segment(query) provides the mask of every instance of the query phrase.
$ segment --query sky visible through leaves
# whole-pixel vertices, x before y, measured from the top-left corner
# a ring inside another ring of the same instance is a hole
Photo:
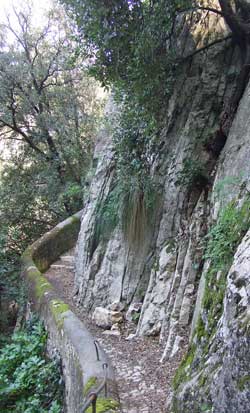
[[[43,16],[44,12],[48,10],[52,5],[52,1],[50,0],[35,0],[31,1],[17,0],[0,0],[0,11],[1,9],[0,18],[0,23],[3,23],[6,19],[6,15],[9,15],[12,21],[12,16],[14,15],[14,11],[13,10],[17,11],[21,11],[24,8],[25,4],[30,4],[33,11],[34,20],[33,23],[34,26],[38,26],[43,23]]]

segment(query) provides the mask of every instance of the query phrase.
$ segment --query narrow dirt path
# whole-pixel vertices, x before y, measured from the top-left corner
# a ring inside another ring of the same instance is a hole
[[[159,363],[163,350],[162,346],[158,343],[158,338],[151,337],[135,338],[131,340],[126,339],[131,332],[131,326],[123,324],[120,336],[115,336],[105,333],[103,329],[97,327],[91,321],[90,317],[74,304],[72,293],[74,281],[74,252],[71,250],[52,265],[45,275],[52,284],[60,297],[65,301],[78,316],[101,345],[108,355],[116,372],[119,394],[123,413],[169,413],[166,407],[166,401],[169,397],[171,393],[171,383],[176,369],[186,349],[186,345],[183,345],[183,351],[176,357],[164,363]]]

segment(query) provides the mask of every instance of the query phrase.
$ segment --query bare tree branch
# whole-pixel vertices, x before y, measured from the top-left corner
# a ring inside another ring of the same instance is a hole
[[[229,35],[223,38],[218,39],[208,44],[207,45],[195,50],[195,51],[182,58],[179,59],[182,61],[183,61],[193,57],[198,54],[218,44],[226,41],[233,38],[232,34],[229,34]]]
[[[204,11],[208,11],[219,15],[223,17],[223,14],[221,10],[214,8],[210,7],[200,6],[198,4],[198,6],[182,9],[183,8],[177,9],[178,14],[179,13],[181,13],[195,11],[199,10]]]
[[[0,119],[0,128],[1,126],[1,125],[10,129],[14,132],[22,136],[24,141],[35,151],[40,155],[47,160],[51,159],[50,158],[34,144],[31,138],[20,128],[16,124],[14,125],[11,124],[5,120],[1,118]]]

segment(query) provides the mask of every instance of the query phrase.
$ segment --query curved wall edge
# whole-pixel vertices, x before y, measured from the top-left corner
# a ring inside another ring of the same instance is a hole
[[[62,361],[63,375],[65,383],[65,409],[67,413],[80,413],[87,396],[102,382],[105,374],[103,366],[106,362],[108,366],[107,375],[107,394],[102,393],[97,400],[97,412],[99,403],[100,411],[115,412],[119,411],[118,393],[113,369],[109,360],[102,348],[98,346],[99,358],[97,354],[94,338],[66,303],[58,297],[51,284],[42,273],[65,252],[72,248],[76,243],[80,226],[82,210],[59,224],[36,241],[26,249],[21,258],[22,266],[22,273],[28,284],[28,292],[31,309],[36,311],[45,324],[49,336],[48,343],[48,350],[49,354],[58,351]],[[101,404],[106,406],[103,411]]]

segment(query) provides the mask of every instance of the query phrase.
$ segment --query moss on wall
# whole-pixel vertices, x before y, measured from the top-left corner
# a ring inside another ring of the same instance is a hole
[[[80,218],[81,216],[79,212],[62,223],[58,225],[53,229],[42,237],[28,248],[24,254],[23,258],[27,260],[27,255],[31,254],[34,261],[38,269],[42,272],[46,271],[52,263],[58,259],[61,254],[70,249],[75,245],[80,228]]]
[[[36,297],[39,301],[43,296],[44,294],[49,292],[53,289],[51,285],[48,281],[36,268],[37,267],[29,267],[27,271],[27,276],[30,281],[31,281],[34,287],[35,299]]]
[[[63,327],[64,313],[70,310],[69,306],[61,300],[54,299],[50,301],[49,305],[51,312],[53,315],[56,323],[59,328]]]
[[[108,399],[106,399],[98,397],[96,404],[96,413],[107,413],[105,412],[113,413],[118,412],[119,407],[119,403],[115,400],[110,398]],[[90,406],[86,411],[86,413],[92,413],[92,406]]]
[[[93,376],[94,377],[90,377],[86,384],[85,384],[83,392],[84,396],[86,396],[92,388],[96,386],[97,382],[97,378]]]
[[[245,387],[249,386],[250,379],[250,375],[245,375],[247,376],[244,376],[238,380],[237,385],[238,389],[241,391],[243,391]]]
[[[84,340],[80,334],[82,343],[81,350],[74,344],[78,336],[73,334],[72,330],[76,331],[79,326],[79,321],[75,315],[70,312],[69,306],[61,300],[57,298],[52,286],[47,279],[43,276],[41,272],[47,270],[52,263],[62,254],[74,246],[76,242],[80,227],[80,220],[81,214],[79,213],[61,223],[29,247],[26,250],[22,256],[23,274],[28,281],[30,294],[32,299],[31,301],[38,313],[43,318],[52,338],[53,342],[58,348],[63,358],[67,381],[72,381],[71,391],[66,394],[66,403],[68,411],[75,412],[79,410],[79,403],[82,403],[84,397],[98,382],[98,377],[90,377],[84,388],[84,395],[82,392],[84,379],[82,374],[90,375],[93,371],[93,361],[85,360],[81,353],[86,351],[83,346],[89,346],[93,347],[93,338],[83,330],[81,333],[84,337]],[[98,398],[96,409],[97,413],[111,412],[117,412],[119,408],[119,404],[116,400],[109,398]],[[109,375],[109,379],[115,387],[112,371]],[[69,329],[69,324],[64,323],[66,316],[71,320]],[[99,365],[94,366],[98,371]],[[116,391],[111,393],[116,395]]]
[[[190,375],[191,371],[191,367],[194,357],[195,350],[195,346],[193,345],[192,345],[185,357],[183,359],[178,369],[177,370],[173,380],[173,386],[174,390],[176,390],[180,384],[188,379]]]

